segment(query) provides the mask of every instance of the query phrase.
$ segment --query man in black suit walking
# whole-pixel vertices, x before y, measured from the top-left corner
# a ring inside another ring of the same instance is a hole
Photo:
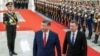
[[[87,56],[87,43],[85,33],[78,31],[78,23],[75,21],[71,21],[70,26],[70,31],[67,32],[65,36],[63,47],[63,55],[61,56]]]

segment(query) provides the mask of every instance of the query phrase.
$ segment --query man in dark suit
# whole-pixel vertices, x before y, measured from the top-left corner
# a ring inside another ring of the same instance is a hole
[[[85,33],[83,33],[79,31],[78,30],[78,23],[74,21],[71,21],[70,26],[70,31],[67,32],[65,36],[63,47],[63,56],[87,56],[87,43]]]
[[[58,34],[50,30],[49,29],[51,23],[49,23],[51,22],[47,20],[43,20],[41,24],[41,26],[42,30],[38,31],[35,33],[35,37],[33,47],[33,56],[56,56],[55,51],[55,46],[57,50],[57,56],[61,56],[61,51],[60,42],[58,36]]]
[[[16,55],[18,54],[14,52],[14,47],[16,35],[16,27],[18,23],[18,20],[16,15],[15,12],[12,11],[12,9],[13,3],[11,2],[9,2],[6,4],[8,11],[3,14],[3,23],[5,24],[7,33],[7,42],[10,55],[11,56],[14,54],[15,55]]]

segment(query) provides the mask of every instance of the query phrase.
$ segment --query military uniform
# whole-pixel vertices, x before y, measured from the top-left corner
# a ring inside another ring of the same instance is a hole
[[[65,22],[65,4],[62,4],[61,7],[61,19],[63,26]]]
[[[16,5],[17,0],[13,0],[14,4],[14,8],[16,8],[17,4]]]
[[[70,27],[71,15],[72,10],[71,12],[70,7],[70,6],[68,4],[67,11],[67,17],[66,15],[67,19],[68,22],[67,23],[68,29]]]
[[[68,5],[66,3],[65,8],[65,17],[66,15],[65,22],[65,26],[68,26],[68,15],[69,17],[68,9]]]
[[[19,10],[21,6],[21,1],[19,0],[17,0],[17,5]]]
[[[57,4],[53,3],[51,13],[51,19],[56,20],[58,23],[57,16]]]
[[[17,10],[19,7],[19,0],[16,0],[15,7]]]
[[[21,0],[21,8],[24,9],[25,7],[25,0]]]
[[[88,16],[86,20],[87,21],[88,31],[89,31],[88,38],[86,39],[91,39],[92,33],[92,29],[93,31],[92,27],[93,23],[93,19],[94,17],[92,13],[91,15],[91,12],[88,8],[87,10],[87,14]]]
[[[62,23],[61,12],[61,4],[57,5],[58,7],[57,14],[58,22],[61,23]]]
[[[26,9],[28,9],[29,0],[25,0],[25,3],[24,4]]]
[[[82,11],[81,20],[81,24],[82,32],[84,32],[85,34],[86,28],[85,30],[86,26],[86,18],[85,11]]]
[[[96,18],[95,21],[95,38],[93,42],[93,43],[97,44],[95,43],[98,43],[99,33],[100,35],[100,28],[99,30],[100,26],[100,13],[98,13],[95,18]]]
[[[73,20],[73,16],[72,9],[71,8],[73,7],[69,6],[70,11],[69,9],[69,14],[70,20],[69,18],[70,21]]]
[[[17,17],[15,13],[16,12],[10,12],[8,11],[4,13],[3,16],[3,23],[5,24],[6,28],[7,37],[7,41],[9,52],[11,52],[13,54],[17,55],[14,51],[14,47],[16,35],[16,28],[18,21]],[[12,2],[8,2],[6,5],[7,7],[12,6]]]
[[[77,20],[78,24],[78,29],[80,32],[81,26],[81,14],[80,9],[78,13],[77,11],[78,15],[78,22]]]

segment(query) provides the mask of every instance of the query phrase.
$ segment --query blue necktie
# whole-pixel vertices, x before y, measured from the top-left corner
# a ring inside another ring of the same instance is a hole
[[[73,32],[72,41],[72,45],[74,45],[74,34]]]

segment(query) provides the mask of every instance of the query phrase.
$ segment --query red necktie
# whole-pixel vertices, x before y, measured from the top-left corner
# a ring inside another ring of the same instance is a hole
[[[44,40],[43,38],[44,47],[46,44],[46,32],[44,35]]]

